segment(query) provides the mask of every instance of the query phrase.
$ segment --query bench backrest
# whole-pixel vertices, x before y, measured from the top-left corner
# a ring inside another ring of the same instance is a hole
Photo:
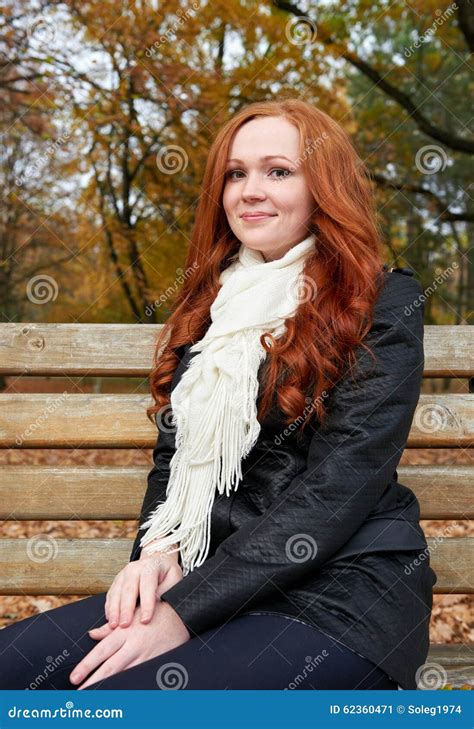
[[[5,448],[153,448],[157,432],[146,416],[146,407],[152,403],[150,394],[78,394],[65,392],[52,394],[17,394],[13,383],[9,392],[0,394],[0,447]],[[0,324],[0,374],[15,376],[119,376],[146,378],[150,372],[155,342],[161,325],[82,324],[10,324]],[[137,519],[142,502],[150,466],[3,466],[0,478],[0,515],[3,520],[40,520]],[[128,562],[132,539],[52,539],[42,534],[28,539],[0,538],[0,594],[89,594],[107,590],[116,574]],[[456,378],[458,393],[422,393],[408,441],[407,448],[447,448],[466,449],[473,445],[474,399],[467,384],[474,374],[474,329],[468,326],[425,326],[425,378]],[[473,517],[474,468],[469,465],[405,465],[398,468],[399,480],[414,490],[419,500],[422,519],[465,520]],[[474,538],[447,536],[428,539],[432,565],[439,577],[434,591],[441,593],[473,593]]]

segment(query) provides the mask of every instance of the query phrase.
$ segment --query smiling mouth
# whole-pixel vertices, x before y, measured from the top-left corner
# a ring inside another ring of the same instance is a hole
[[[274,215],[267,214],[263,214],[261,215],[244,215],[243,214],[242,219],[246,221],[253,221],[262,220],[274,217],[277,217]]]

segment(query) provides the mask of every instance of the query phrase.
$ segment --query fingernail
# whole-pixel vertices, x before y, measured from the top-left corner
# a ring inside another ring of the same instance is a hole
[[[146,613],[143,613],[142,617],[142,621],[147,620],[150,616],[148,612],[144,612]]]

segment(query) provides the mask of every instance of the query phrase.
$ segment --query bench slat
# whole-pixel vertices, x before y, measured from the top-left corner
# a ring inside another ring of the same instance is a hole
[[[114,577],[128,561],[134,540],[117,538],[103,539],[55,539],[44,533],[28,539],[0,539],[0,594],[30,594],[92,594],[107,591]],[[456,593],[465,594],[474,592],[474,538],[458,537],[435,542],[434,538],[427,539],[431,557],[431,564],[439,579],[433,589],[437,593]],[[421,554],[420,560],[426,560],[426,555]]]
[[[440,644],[432,643],[430,646],[427,659],[427,663],[440,665],[446,670],[446,684],[456,688],[467,685],[474,687],[474,644]],[[432,674],[435,681],[438,674],[442,682],[444,678],[442,673],[437,674],[436,668]],[[434,688],[433,684],[429,682],[429,677],[427,674],[426,679],[426,688],[430,689]]]
[[[162,324],[67,324],[45,323],[1,323],[0,328],[0,374],[115,376],[147,376],[152,364],[154,347]],[[426,325],[424,342],[426,377],[468,377],[474,375],[474,361],[471,354],[474,349],[474,331],[472,326]]]
[[[106,448],[153,447],[156,441],[156,428],[146,417],[146,407],[152,404],[151,395],[123,394],[35,394],[3,394],[0,399],[0,447],[57,448]],[[465,448],[474,445],[474,394],[438,394],[434,395],[421,395],[414,418],[407,446],[414,448],[438,447]]]
[[[4,466],[0,471],[0,518],[20,520],[93,519],[136,519],[141,507],[152,462],[149,466],[88,467],[84,466]],[[420,466],[402,466],[397,469],[399,482],[411,488],[419,499],[422,519],[474,519],[474,466],[442,466],[424,465]]]

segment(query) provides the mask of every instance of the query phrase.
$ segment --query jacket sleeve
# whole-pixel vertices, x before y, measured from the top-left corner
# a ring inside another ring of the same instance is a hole
[[[191,632],[198,634],[258,606],[259,601],[288,590],[291,586],[312,575],[360,528],[384,492],[402,456],[419,397],[424,366],[423,337],[424,298],[418,280],[399,273],[385,273],[385,287],[376,301],[372,326],[364,341],[375,355],[376,361],[360,346],[353,375],[345,374],[328,395],[328,415],[323,427],[316,428],[309,445],[306,468],[295,477],[264,513],[251,519],[219,544],[213,556],[162,595],[162,599],[171,604]]]
[[[156,508],[158,504],[166,500],[166,491],[169,479],[170,471],[170,462],[175,451],[175,433],[173,429],[168,430],[162,426],[159,426],[157,421],[158,433],[157,440],[153,452],[153,460],[154,464],[148,475],[147,482],[147,488],[141,510],[139,520],[139,529],[135,539],[129,561],[134,561],[140,558],[141,550],[140,543],[147,529],[140,529],[141,525],[147,520],[149,516]]]

